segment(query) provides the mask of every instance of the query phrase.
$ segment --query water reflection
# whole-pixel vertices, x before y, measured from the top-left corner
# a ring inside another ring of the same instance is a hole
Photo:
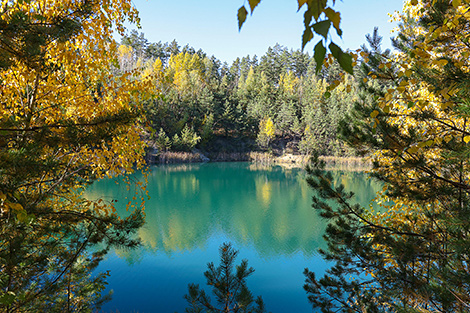
[[[139,232],[143,245],[141,249],[112,251],[100,266],[100,271],[110,270],[109,285],[114,291],[113,301],[105,306],[104,312],[183,312],[187,305],[183,297],[190,282],[205,284],[205,279],[202,274],[206,269],[207,262],[218,260],[218,248],[223,242],[230,241],[240,252],[240,258],[246,258],[257,271],[248,281],[249,287],[253,293],[262,295],[269,311],[274,313],[293,312],[312,312],[303,288],[304,278],[302,274],[304,267],[314,269],[320,275],[329,265],[316,254],[317,249],[324,246],[323,238],[324,222],[311,207],[312,192],[305,181],[305,172],[300,169],[286,169],[279,167],[261,166],[245,163],[210,163],[153,167],[148,175],[148,188],[151,198],[146,204],[146,224]],[[356,200],[366,206],[380,187],[360,172],[334,171],[333,175],[335,183],[343,183],[356,194]],[[119,214],[125,215],[126,198],[131,199],[134,193],[110,180],[102,180],[86,191],[89,197],[117,201]],[[137,173],[132,179],[143,179]]]
[[[146,203],[146,225],[138,232],[146,251],[163,251],[169,255],[176,252],[189,251],[203,247],[211,236],[222,234],[229,237],[238,245],[252,245],[262,258],[301,252],[308,257],[314,255],[319,247],[325,246],[323,240],[324,223],[311,208],[311,200],[312,192],[305,181],[305,172],[300,169],[284,169],[280,167],[261,167],[246,163],[222,163],[218,164],[199,164],[156,167],[150,172],[148,179],[148,188],[151,199]],[[355,192],[357,201],[366,205],[381,186],[366,178],[361,172],[334,171],[333,174],[335,183],[343,183],[347,189]],[[133,196],[125,190],[116,187],[113,181],[100,181],[87,190],[90,195],[102,194],[106,199],[117,199],[119,203],[125,203],[124,198]],[[129,260],[139,260],[131,251],[122,251],[118,253]],[[126,214],[124,207],[118,208],[120,214]],[[138,174],[134,178],[138,180],[143,178]]]

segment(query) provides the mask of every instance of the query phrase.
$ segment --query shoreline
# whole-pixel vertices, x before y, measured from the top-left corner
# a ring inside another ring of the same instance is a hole
[[[194,163],[217,162],[250,162],[271,165],[277,165],[289,168],[296,168],[305,167],[311,156],[288,154],[284,154],[280,156],[275,156],[270,153],[264,152],[230,153],[209,153],[206,155],[198,151],[195,152],[166,152],[155,154],[147,154],[146,159],[148,164],[175,164]],[[365,158],[357,157],[346,157],[320,156],[319,158],[326,163],[325,169],[349,169],[353,168],[363,170],[367,170],[371,168],[370,162]]]

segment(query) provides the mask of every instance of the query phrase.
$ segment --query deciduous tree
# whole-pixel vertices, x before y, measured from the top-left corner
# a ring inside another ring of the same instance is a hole
[[[274,139],[276,130],[273,121],[268,117],[264,117],[260,122],[259,127],[259,131],[257,139],[257,143],[263,148],[267,148],[272,140]]]
[[[0,89],[0,310],[7,312],[18,312],[37,310],[64,312],[93,310],[103,288],[104,276],[89,278],[89,272],[97,263],[108,248],[114,245],[132,247],[139,243],[128,235],[142,225],[143,217],[140,207],[127,217],[118,217],[112,203],[86,199],[81,196],[81,190],[95,179],[131,171],[143,164],[143,144],[140,138],[137,120],[140,112],[139,102],[145,82],[131,79],[132,71],[117,77],[112,66],[118,64],[117,44],[111,39],[114,28],[123,33],[125,20],[137,22],[138,16],[130,1],[28,1],[3,0],[0,7]],[[90,255],[88,247],[100,243],[104,250]]]

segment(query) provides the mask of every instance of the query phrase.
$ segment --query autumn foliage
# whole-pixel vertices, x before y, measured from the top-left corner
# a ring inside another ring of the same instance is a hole
[[[373,163],[372,176],[385,183],[383,191],[375,199],[383,207],[377,212],[350,203],[351,195],[341,186],[331,186],[329,176],[314,168],[310,169],[310,184],[321,193],[314,200],[314,205],[329,222],[327,233],[329,249],[323,252],[326,258],[336,263],[323,278],[319,278],[309,270],[304,271],[307,277],[305,288],[313,305],[326,312],[468,312],[470,300],[469,257],[469,182],[468,145],[470,141],[468,122],[469,117],[468,94],[469,88],[468,37],[470,26],[470,7],[468,1],[413,0],[405,3],[403,11],[394,17],[400,22],[398,35],[394,42],[399,51],[395,54],[380,49],[380,39],[376,33],[369,37],[370,49],[365,47],[362,52],[362,98],[356,105],[355,114],[342,123],[342,136],[362,153],[371,155]],[[329,206],[327,199],[336,201],[336,206]]]
[[[123,21],[138,22],[138,16],[130,1],[75,1],[17,1],[3,0],[0,7],[0,204],[0,310],[8,312],[22,312],[31,309],[46,312],[90,311],[99,303],[105,275],[94,278],[89,277],[89,270],[96,266],[107,247],[114,245],[134,246],[138,243],[127,235],[142,224],[143,218],[140,208],[126,218],[117,217],[112,203],[85,199],[81,196],[81,190],[95,179],[128,172],[143,165],[144,143],[140,140],[137,118],[141,109],[138,99],[146,96],[138,91],[144,90],[145,80],[132,80],[133,72],[115,76],[117,61],[117,45],[112,39],[113,28],[123,33]],[[86,251],[89,247],[100,242],[104,250],[91,255]]]

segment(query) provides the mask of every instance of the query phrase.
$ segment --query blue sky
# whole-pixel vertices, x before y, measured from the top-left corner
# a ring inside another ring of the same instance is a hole
[[[169,42],[176,39],[181,46],[188,44],[197,49],[201,48],[209,55],[215,55],[218,59],[231,63],[237,56],[256,55],[260,56],[264,54],[269,46],[273,46],[278,43],[290,49],[299,49],[301,45],[301,37],[303,29],[303,9],[297,13],[297,0],[263,0],[254,11],[253,16],[250,15],[239,33],[236,15],[239,7],[244,4],[248,7],[248,2],[240,0],[133,0],[134,5],[140,12],[142,28],[138,31],[144,33],[146,38],[151,42]],[[388,14],[401,9],[403,0],[337,0],[334,8],[341,12],[342,21],[343,37],[334,39],[342,48],[348,48],[354,50],[365,42],[365,35],[373,31],[374,26],[378,26],[380,34],[384,37],[384,48],[390,48],[390,30],[397,25],[389,23],[390,18]],[[304,50],[310,52],[318,40],[314,39]]]

